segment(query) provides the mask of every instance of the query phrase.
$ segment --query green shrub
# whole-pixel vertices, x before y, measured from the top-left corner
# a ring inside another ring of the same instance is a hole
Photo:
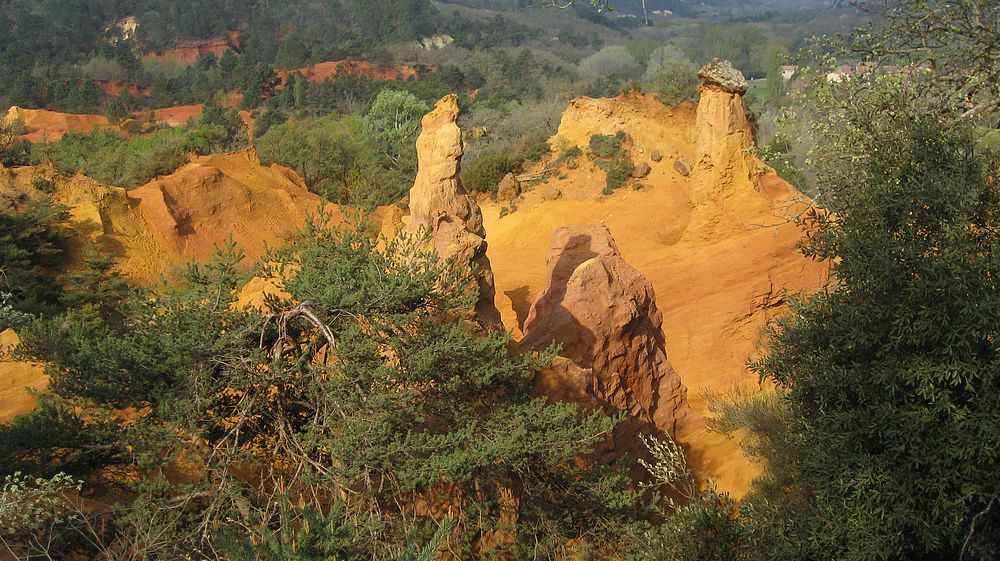
[[[413,176],[404,171],[389,166],[387,160],[379,157],[369,137],[364,133],[362,121],[355,117],[342,117],[334,113],[326,116],[295,119],[272,127],[255,143],[263,163],[278,163],[294,169],[304,180],[309,188],[332,202],[367,208],[397,202],[413,183]]]
[[[8,122],[0,122],[0,165],[7,167],[17,166],[26,164],[30,150],[30,143],[19,137],[26,132],[26,126],[22,120],[19,119]]]
[[[232,147],[234,139],[233,133],[221,124],[194,124],[182,128],[157,130],[146,136],[137,136],[127,140],[109,132],[96,130],[89,133],[68,133],[56,142],[33,145],[30,161],[37,164],[49,160],[62,174],[71,175],[81,171],[90,177],[112,186],[132,188],[145,184],[157,176],[171,173],[187,162],[189,153],[204,155],[224,151]]]
[[[0,318],[0,330],[13,325],[25,316],[16,313],[35,315],[48,314],[58,310],[62,290],[51,274],[64,265],[64,254],[69,249],[74,233],[68,227],[69,207],[56,204],[45,197],[29,201],[19,208],[0,207],[0,290],[4,295],[0,305],[5,311]]]
[[[627,184],[634,170],[634,165],[623,145],[628,137],[623,131],[619,131],[614,135],[593,135],[589,142],[589,154],[596,164],[606,172],[606,185],[602,192],[607,195]]]
[[[32,181],[32,186],[37,190],[43,193],[50,194],[55,191],[55,186],[53,182],[43,178],[37,178]]]
[[[462,172],[461,176],[463,184],[470,192],[489,192],[495,194],[499,183],[506,174],[515,170],[519,162],[504,153],[496,152],[491,152],[483,155],[474,161],[466,168]]]
[[[592,158],[607,159],[617,157],[622,149],[622,142],[626,139],[626,135],[623,131],[619,131],[614,135],[593,135],[589,142],[590,154]]]

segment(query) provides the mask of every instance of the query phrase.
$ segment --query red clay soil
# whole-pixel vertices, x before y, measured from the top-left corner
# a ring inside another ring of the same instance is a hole
[[[295,72],[299,72],[311,82],[321,82],[339,75],[349,75],[359,79],[363,77],[390,81],[411,79],[417,77],[417,68],[408,65],[385,66],[363,61],[342,60],[324,62],[293,70],[277,70],[281,83],[282,88],[290,75]]]
[[[158,109],[152,111],[154,118],[156,122],[164,123],[172,127],[183,126],[190,119],[198,119],[200,118],[204,108],[202,104],[196,104],[192,105],[184,105]],[[135,117],[140,120],[148,118],[149,111],[144,112],[136,112]]]
[[[147,87],[141,87],[135,84],[111,80],[95,80],[96,85],[107,95],[112,97],[116,97],[126,90],[134,96],[147,96],[151,94],[151,88]]]
[[[173,62],[181,66],[186,67],[193,65],[203,56],[210,54],[220,57],[227,51],[239,52],[242,44],[242,34],[238,31],[230,31],[227,38],[222,38],[209,41],[186,43],[160,54],[148,54],[145,58]]]

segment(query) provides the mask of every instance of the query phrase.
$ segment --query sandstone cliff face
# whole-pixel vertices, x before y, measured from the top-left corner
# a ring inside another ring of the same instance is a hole
[[[409,230],[427,229],[431,232],[432,244],[441,257],[455,257],[458,261],[474,265],[480,300],[476,303],[476,316],[483,325],[499,325],[499,314],[494,304],[495,287],[492,270],[486,251],[485,231],[479,206],[466,192],[459,177],[461,160],[464,151],[461,131],[457,124],[459,110],[457,96],[449,95],[438,101],[434,109],[422,119],[422,131],[417,141],[418,173],[409,196],[410,215]]]
[[[390,81],[401,80],[407,80],[417,77],[418,71],[415,66],[403,65],[386,66],[371,62],[352,60],[340,60],[323,62],[292,70],[278,69],[277,73],[280,81],[279,89],[284,88],[291,74],[298,72],[306,79],[312,82],[321,82],[337,76],[348,75],[356,79],[367,78]]]
[[[208,54],[212,54],[217,57],[221,57],[226,51],[232,51],[238,53],[242,50],[243,40],[243,35],[241,31],[235,30],[227,33],[226,37],[202,42],[191,42],[181,45],[176,48],[160,54],[151,53],[146,55],[146,58],[167,61],[186,67],[194,65],[200,58]]]
[[[26,130],[22,138],[34,143],[56,141],[68,132],[88,132],[94,128],[107,129],[113,128],[107,118],[101,115],[71,114],[45,110],[24,109],[17,106],[11,106],[2,121],[8,123],[18,120],[24,123]]]
[[[539,390],[554,398],[626,412],[631,418],[624,432],[656,429],[673,433],[690,412],[686,402],[686,389],[667,358],[660,311],[657,307],[653,287],[644,275],[624,261],[607,227],[603,225],[561,227],[557,230],[546,260],[550,282],[532,305],[525,323],[522,344],[541,351],[555,341],[563,346],[560,355],[573,363],[561,361],[538,379]],[[617,438],[616,453],[633,447]]]
[[[71,206],[72,226],[103,249],[119,257],[119,268],[133,283],[144,285],[156,283],[162,275],[174,273],[190,261],[205,261],[214,255],[217,247],[232,239],[251,262],[264,254],[267,245],[273,247],[282,244],[285,234],[304,225],[307,214],[325,209],[335,223],[342,217],[337,206],[324,204],[320,197],[310,192],[294,172],[281,166],[262,166],[251,150],[197,157],[171,174],[159,177],[147,184],[132,190],[111,187],[81,175],[65,179],[44,165],[11,169],[13,190],[34,196],[31,185],[34,179],[41,177],[52,180],[55,186],[54,201]]]

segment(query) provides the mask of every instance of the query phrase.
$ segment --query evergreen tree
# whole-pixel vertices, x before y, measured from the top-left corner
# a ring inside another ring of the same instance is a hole
[[[47,197],[25,202],[23,206],[0,210],[0,292],[8,293],[7,302],[15,310],[33,315],[54,313],[59,310],[59,300],[62,290],[53,275],[60,267],[73,234],[66,224],[69,218],[69,208],[52,203]],[[0,324],[0,330],[11,326]]]
[[[615,537],[645,513],[636,494],[627,488],[628,477],[608,467],[577,461],[611,433],[616,419],[531,397],[531,377],[550,355],[511,354],[509,334],[483,333],[460,319],[477,297],[468,288],[471,271],[422,250],[420,240],[404,239],[380,243],[362,230],[320,227],[329,217],[320,217],[287,248],[267,258],[266,274],[282,281],[287,297],[269,299],[266,313],[238,307],[236,300],[242,280],[233,250],[214,264],[191,268],[182,285],[129,299],[115,309],[120,320],[99,322],[75,313],[25,332],[24,351],[47,362],[52,384],[39,409],[0,428],[0,463],[4,471],[27,470],[43,475],[65,472],[88,480],[88,489],[111,489],[123,506],[97,526],[56,525],[58,542],[70,551],[71,536],[85,537],[80,554],[92,543],[140,557],[212,556],[223,547],[241,559],[303,559],[307,551],[351,559],[413,559],[405,544],[440,544],[442,513],[453,513],[446,547],[467,559],[508,553],[519,558],[556,556],[569,540],[580,539],[611,553],[622,546]]]

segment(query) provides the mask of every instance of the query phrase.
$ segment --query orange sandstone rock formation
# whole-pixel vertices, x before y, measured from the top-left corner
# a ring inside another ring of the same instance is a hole
[[[417,140],[418,173],[409,195],[410,221],[408,226],[411,231],[422,229],[430,231],[434,248],[444,258],[454,257],[460,262],[474,266],[479,295],[476,310],[477,319],[484,325],[499,325],[499,314],[494,303],[495,290],[492,269],[486,253],[487,246],[480,207],[466,192],[460,180],[460,163],[464,151],[461,131],[457,124],[459,110],[457,96],[449,95],[438,101],[435,108],[422,119],[422,131]]]
[[[27,132],[21,137],[33,143],[55,141],[68,132],[88,132],[94,128],[111,129],[111,124],[105,116],[99,115],[73,114],[42,110],[25,109],[15,106],[11,106],[3,120],[6,124],[18,120],[24,123]]]
[[[741,72],[733,67],[728,61],[714,59],[699,70],[702,81],[696,119],[697,140],[695,157],[693,203],[696,207],[696,219],[716,225],[723,221],[732,223],[734,218],[727,209],[727,200],[746,188],[755,188],[757,177],[766,169],[754,151],[753,133],[742,98],[747,89],[747,83]],[[715,233],[717,228],[707,226],[702,234]],[[721,224],[723,228],[732,224]]]
[[[686,389],[667,358],[661,314],[656,304],[653,287],[644,275],[626,263],[606,225],[565,226],[556,230],[554,241],[546,259],[550,282],[532,305],[524,326],[522,344],[540,351],[555,342],[561,344],[560,355],[571,360],[578,368],[558,368],[543,374],[538,381],[540,391],[554,398],[626,412],[630,418],[615,448],[634,448],[635,431],[661,430],[673,434],[690,412],[686,402]],[[622,435],[634,442],[621,447]]]
[[[577,98],[565,111],[557,133],[550,142],[556,152],[575,145],[586,151],[591,134],[628,133],[632,161],[648,161],[651,169],[641,190],[621,189],[609,196],[602,195],[605,172],[586,158],[549,176],[548,184],[524,191],[514,212],[501,212],[505,202],[482,202],[484,225],[490,236],[489,255],[496,280],[498,305],[505,326],[516,334],[525,326],[532,304],[548,287],[551,276],[546,266],[546,253],[557,230],[567,225],[604,223],[610,230],[624,260],[647,278],[655,291],[655,304],[662,314],[666,353],[688,391],[688,402],[694,413],[689,422],[682,423],[677,434],[699,479],[711,477],[721,489],[741,496],[760,469],[744,457],[737,442],[708,431],[701,416],[707,412],[703,391],[727,391],[734,385],[756,384],[756,377],[745,369],[746,360],[758,352],[764,325],[782,311],[784,288],[793,293],[818,289],[826,282],[826,267],[803,257],[795,247],[802,233],[790,219],[808,199],[755,160],[750,163],[763,172],[752,180],[735,175],[729,184],[720,184],[719,204],[697,204],[699,189],[697,171],[685,176],[674,169],[677,160],[692,168],[699,159],[698,139],[702,137],[695,104],[666,107],[652,96],[630,95],[607,99]],[[562,197],[546,201],[543,190],[558,189]],[[650,157],[654,150],[660,154],[660,162]]]
[[[152,90],[148,87],[143,87],[133,83],[125,82],[114,80],[95,80],[96,85],[108,96],[116,97],[126,90],[133,96],[147,96],[151,94]]]
[[[184,43],[173,49],[159,54],[154,53],[146,55],[146,58],[170,62],[185,67],[194,65],[200,58],[208,54],[220,57],[227,51],[240,52],[242,45],[242,31],[230,31],[226,37],[207,41]]]
[[[320,211],[324,206],[319,196],[308,191],[304,183],[291,170],[278,166],[262,166],[251,150],[236,153],[199,157],[171,174],[154,180],[129,192],[129,199],[148,225],[153,239],[168,258],[166,263],[181,263],[206,260],[213,255],[218,247],[231,240],[244,251],[249,260],[255,260],[263,254],[266,246],[279,244],[287,233],[303,224],[308,213]],[[326,209],[339,215],[339,209],[332,205],[325,205]]]
[[[279,88],[283,88],[287,83],[288,77],[293,73],[297,72],[301,74],[308,80],[314,82],[321,82],[342,75],[349,75],[356,79],[367,78],[390,81],[401,80],[407,80],[417,77],[418,73],[416,67],[408,65],[385,66],[365,61],[345,60],[323,62],[292,70],[278,70],[277,73],[280,80]]]
[[[56,189],[53,199],[72,207],[73,226],[104,249],[119,257],[119,268],[136,284],[149,284],[193,261],[203,261],[213,256],[217,248],[232,239],[251,262],[264,254],[266,247],[282,244],[285,233],[304,225],[307,214],[325,209],[336,223],[341,217],[338,206],[324,204],[319,196],[308,191],[301,179],[291,170],[277,165],[263,166],[251,150],[197,157],[170,175],[163,176],[133,190],[111,187],[81,175],[65,179],[41,166],[9,169],[14,190],[32,195],[32,180],[41,176],[53,181]]]
[[[203,104],[194,104],[192,105],[182,105],[152,110],[153,118],[157,123],[164,123],[171,127],[179,127],[185,125],[189,119],[200,119],[204,109]],[[134,114],[136,119],[141,120],[148,119],[149,112],[138,112]]]

